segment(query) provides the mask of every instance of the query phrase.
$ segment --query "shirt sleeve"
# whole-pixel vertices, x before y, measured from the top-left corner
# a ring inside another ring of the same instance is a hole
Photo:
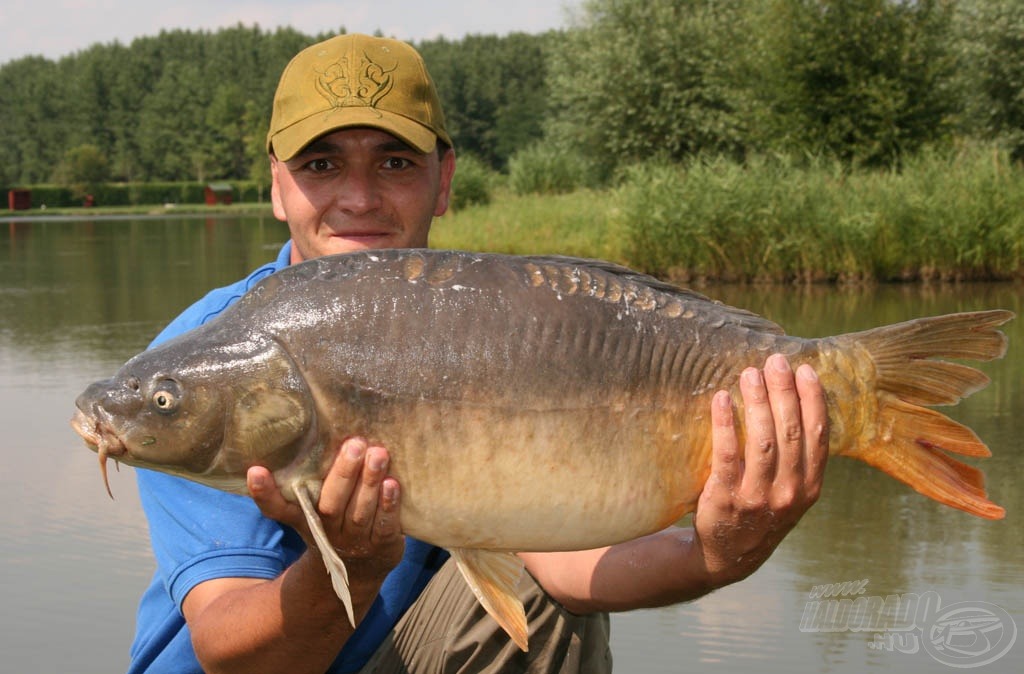
[[[303,550],[301,540],[294,531],[262,516],[251,498],[219,491],[181,478],[138,468],[136,474],[140,497],[150,528],[151,543],[157,565],[157,572],[167,592],[179,609],[189,591],[200,583],[217,578],[240,577],[271,579],[277,577]]]

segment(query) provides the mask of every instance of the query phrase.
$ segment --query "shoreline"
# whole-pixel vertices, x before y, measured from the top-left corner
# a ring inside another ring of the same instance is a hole
[[[105,207],[37,208],[16,211],[6,210],[0,213],[0,222],[7,223],[48,220],[78,220],[94,218],[113,219],[151,216],[160,217],[215,215],[235,215],[244,216],[265,214],[272,215],[272,205],[268,202],[263,203],[241,203],[226,205],[185,204]]]

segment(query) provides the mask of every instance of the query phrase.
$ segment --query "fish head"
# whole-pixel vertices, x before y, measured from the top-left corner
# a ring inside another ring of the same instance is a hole
[[[106,484],[106,459],[180,476],[221,489],[245,494],[245,474],[249,467],[260,465],[276,470],[289,465],[315,437],[313,400],[305,381],[284,349],[273,339],[249,338],[243,341],[213,345],[187,334],[144,352],[127,362],[113,377],[91,384],[77,399],[72,426],[99,457]]]

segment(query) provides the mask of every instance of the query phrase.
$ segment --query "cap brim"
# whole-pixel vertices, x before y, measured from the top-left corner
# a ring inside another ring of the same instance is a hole
[[[290,160],[312,141],[326,134],[342,129],[356,127],[370,127],[390,133],[420,152],[426,154],[433,151],[436,147],[437,137],[434,132],[421,124],[404,116],[370,107],[360,108],[349,107],[342,110],[333,109],[312,115],[280,131],[270,138],[270,145],[275,156],[282,161]]]

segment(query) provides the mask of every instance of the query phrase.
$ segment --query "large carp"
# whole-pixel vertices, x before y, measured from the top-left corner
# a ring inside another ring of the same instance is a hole
[[[926,318],[818,340],[793,337],[763,318],[609,263],[556,257],[523,257],[430,250],[389,250],[330,256],[294,265],[267,278],[211,322],[136,356],[112,378],[91,385],[78,399],[73,425],[101,458],[166,472],[231,492],[246,493],[245,473],[253,464],[270,468],[288,498],[300,502],[316,536],[324,535],[314,507],[324,475],[344,437],[360,435],[389,449],[391,472],[403,487],[400,518],[405,533],[448,549],[481,601],[522,648],[526,649],[526,620],[514,590],[521,564],[513,552],[588,549],[632,539],[664,528],[694,509],[711,467],[710,399],[719,388],[737,391],[738,374],[776,351],[815,368],[828,397],[830,453],[861,459],[938,501],[985,518],[1002,518],[1004,510],[986,499],[981,472],[946,455],[988,456],[988,449],[970,429],[924,406],[954,403],[988,383],[984,373],[940,358],[988,360],[1005,354],[1006,338],[997,328],[1014,315],[998,310]],[[324,537],[319,542],[339,596],[350,604],[343,564]]]

